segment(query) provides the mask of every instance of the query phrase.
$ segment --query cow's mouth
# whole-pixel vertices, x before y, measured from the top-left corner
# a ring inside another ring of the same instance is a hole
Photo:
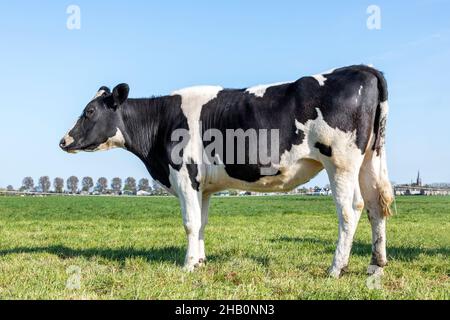
[[[77,148],[69,146],[65,147],[67,146],[60,146],[62,150],[68,153],[74,154],[80,151],[82,151],[78,148]]]
[[[74,154],[80,152],[94,152],[96,148],[96,146],[94,145],[87,145],[89,146],[75,147],[70,147],[63,151],[65,151],[69,153]]]
[[[62,141],[60,144],[60,148],[64,151],[68,153],[74,154],[82,151],[87,152],[93,152],[97,146],[94,144],[93,144],[78,146],[73,143],[69,145],[66,146]]]

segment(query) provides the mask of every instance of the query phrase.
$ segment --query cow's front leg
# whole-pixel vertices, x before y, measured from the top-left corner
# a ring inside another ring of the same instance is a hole
[[[200,255],[200,245],[199,243],[200,231],[202,223],[201,215],[202,197],[202,192],[194,187],[187,169],[184,164],[180,170],[176,170],[170,167],[170,174],[169,178],[172,186],[180,202],[183,223],[186,233],[188,244],[184,265],[184,269],[188,271],[192,271],[199,265]]]
[[[199,266],[200,256],[200,232],[202,223],[201,216],[201,193],[194,191],[185,192],[180,195],[181,209],[182,207],[183,222],[186,233],[188,244],[185,258],[184,267],[186,271],[192,271]]]

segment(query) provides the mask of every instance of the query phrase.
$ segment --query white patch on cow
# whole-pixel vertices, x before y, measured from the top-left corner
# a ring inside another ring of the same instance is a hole
[[[175,91],[171,95],[180,95],[182,99],[181,106],[183,113],[187,119],[189,130],[190,139],[185,148],[183,154],[183,160],[186,162],[192,159],[194,163],[201,163],[203,158],[203,144],[200,129],[200,116],[203,105],[204,105],[213,99],[217,97],[217,95],[223,88],[219,86],[196,86]]]
[[[68,146],[74,142],[74,138],[72,137],[68,134],[66,134],[64,138],[65,142],[65,145]]]
[[[315,143],[319,142],[332,148],[332,156],[331,161],[338,167],[344,167],[352,163],[353,157],[361,154],[355,143],[356,139],[356,131],[352,132],[346,132],[331,127],[326,123],[320,110],[317,107],[318,118],[309,120],[304,124],[296,120],[295,122],[297,130],[301,130],[304,134],[304,139],[301,144],[292,146],[291,151],[285,151],[281,156],[280,163],[277,168],[281,173],[281,175],[272,177],[265,177],[259,180],[265,182],[281,180],[283,186],[291,187],[296,184],[301,184],[310,181],[304,177],[311,177],[318,173],[323,167],[320,163],[328,157],[321,154],[318,149],[314,147]]]
[[[333,71],[336,69],[330,69],[330,70],[314,75],[311,76],[316,79],[319,83],[320,86],[324,86],[327,79],[325,76],[325,75],[333,73]]]
[[[74,138],[68,134],[73,130],[77,123],[76,121],[73,126],[68,131],[63,138],[65,142],[65,146],[69,146],[70,145],[74,142]],[[76,151],[69,151],[69,153],[76,153]]]
[[[325,78],[322,74],[319,74],[311,76],[316,79],[319,83],[320,86],[324,86],[326,79],[327,81],[326,76]]]
[[[358,91],[358,94],[355,98],[355,102],[358,103],[358,100],[361,95],[363,87],[363,85],[361,85]]]
[[[101,144],[96,148],[92,151],[104,151],[109,150],[115,148],[124,148],[125,150],[125,140],[123,135],[120,129],[118,127],[116,133],[116,134],[108,139],[107,141]]]
[[[315,120],[309,120],[304,124],[296,120],[296,127],[304,132],[305,136],[304,141],[308,142],[307,146],[302,145],[293,147],[290,153],[289,157],[297,158],[308,151],[313,154],[321,155],[316,160],[320,159],[323,157],[314,146],[317,141],[332,148],[332,157],[334,164],[338,167],[345,167],[352,162],[352,158],[356,155],[361,153],[356,144],[356,130],[352,132],[345,132],[337,128],[333,128],[325,121],[319,108],[316,108],[318,116]]]
[[[276,83],[259,85],[248,88],[246,90],[247,93],[253,94],[258,97],[264,97],[264,95],[267,89],[271,87],[277,86],[285,84],[292,83],[292,81],[288,81],[286,82],[278,82]]]

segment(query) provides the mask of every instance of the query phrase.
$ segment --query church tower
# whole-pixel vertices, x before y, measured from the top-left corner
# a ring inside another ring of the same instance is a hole
[[[422,180],[420,176],[420,169],[418,172],[416,183],[417,186],[422,186]]]

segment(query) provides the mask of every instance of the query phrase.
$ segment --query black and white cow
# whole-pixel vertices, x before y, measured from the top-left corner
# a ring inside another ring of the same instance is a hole
[[[348,264],[353,238],[362,210],[366,207],[372,228],[372,257],[368,273],[380,272],[386,264],[386,219],[393,196],[387,172],[384,137],[388,109],[386,80],[375,68],[361,65],[335,69],[322,74],[304,77],[294,82],[263,85],[245,89],[226,89],[216,86],[205,86],[183,89],[166,96],[141,99],[128,98],[129,86],[121,83],[111,91],[106,87],[101,87],[86,107],[75,125],[60,142],[60,147],[67,152],[104,150],[119,147],[130,151],[143,161],[152,177],[179,199],[188,242],[185,268],[190,271],[206,262],[204,235],[210,198],[213,193],[228,188],[258,191],[287,191],[307,182],[325,168],[328,175],[338,213],[339,233],[336,251],[329,273],[334,277],[339,277]],[[243,143],[237,145],[238,135],[226,140],[225,149],[208,153],[209,147],[219,139],[239,131],[244,134]],[[261,142],[252,139],[251,130],[263,132],[272,139]],[[271,156],[269,163],[258,152],[263,149]],[[187,132],[188,138],[183,140],[181,135],[174,132]],[[210,161],[203,161],[205,153]]]

